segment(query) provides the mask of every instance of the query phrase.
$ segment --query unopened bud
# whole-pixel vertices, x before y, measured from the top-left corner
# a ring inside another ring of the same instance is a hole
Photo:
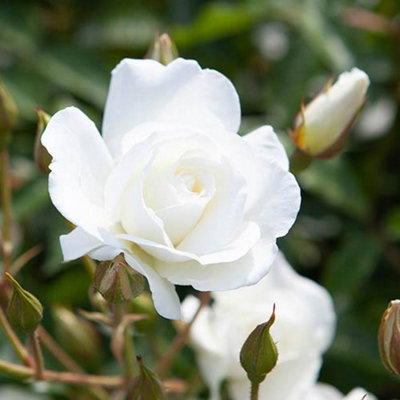
[[[395,300],[390,302],[382,317],[378,334],[378,343],[382,362],[387,369],[393,373],[400,376],[400,300]]]
[[[98,333],[91,323],[76,315],[68,308],[61,306],[56,306],[52,308],[52,316],[54,320],[55,333],[58,340],[62,345],[65,350],[75,358],[85,365],[94,368],[98,367],[100,362],[100,354],[99,350],[100,346],[100,339]]]
[[[7,145],[9,141],[11,136],[11,132],[16,123],[18,111],[12,97],[3,84],[0,81],[0,148],[1,148]]]
[[[275,305],[272,314],[269,320],[265,323],[258,325],[250,334],[242,347],[240,354],[240,362],[247,374],[248,378],[252,384],[258,384],[262,382],[268,373],[272,371],[276,364],[278,359],[278,351],[269,331],[275,320]]]
[[[121,303],[134,298],[141,294],[145,288],[145,281],[144,277],[127,264],[122,253],[113,260],[101,262],[96,268],[94,280],[94,286],[102,295],[106,300],[112,303]]]
[[[137,359],[140,369],[140,373],[133,382],[129,392],[128,400],[162,400],[166,399],[166,397],[162,383],[155,373],[145,366],[141,357],[138,355]]]
[[[49,165],[52,159],[50,155],[46,149],[41,142],[41,138],[44,131],[51,117],[40,108],[37,108],[38,122],[37,129],[34,148],[34,155],[35,161],[41,171],[47,174],[50,172]]]
[[[177,48],[171,39],[169,35],[165,33],[160,35],[157,31],[154,41],[146,55],[146,58],[153,59],[165,65],[166,65],[175,59],[179,56]]]
[[[5,276],[13,288],[13,293],[7,309],[7,313],[11,324],[16,328],[22,330],[26,333],[31,333],[35,331],[43,317],[43,307],[37,298],[21,287],[21,285],[7,272]]]
[[[335,84],[328,83],[323,91],[317,96],[307,105],[302,104],[301,109],[296,118],[294,128],[291,132],[291,136],[296,145],[301,151],[310,156],[323,159],[332,157],[341,151],[345,143],[349,132],[366,101],[366,94],[369,84],[369,79],[366,73],[354,67],[350,72],[342,73]]]

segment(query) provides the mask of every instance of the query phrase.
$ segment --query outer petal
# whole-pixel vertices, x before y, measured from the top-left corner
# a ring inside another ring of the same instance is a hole
[[[60,242],[63,255],[65,262],[69,261],[74,260],[102,246],[103,244],[99,239],[89,234],[84,230],[79,227],[69,233],[64,235],[60,235]]]
[[[259,158],[259,163],[258,176],[260,191],[257,201],[250,212],[250,217],[259,223],[261,229],[264,234],[271,235],[275,237],[281,237],[287,234],[287,233],[295,221],[300,207],[301,196],[300,195],[300,189],[293,175],[287,171],[282,169],[278,164]]]
[[[289,167],[289,163],[287,154],[282,144],[279,140],[276,134],[271,126],[263,126],[251,132],[243,137],[246,142],[251,145],[256,155],[265,159],[269,159],[275,162],[283,169],[287,171]]]
[[[270,268],[274,260],[277,253],[277,248],[275,242],[269,239],[261,239],[255,245],[245,256],[235,261],[215,264],[202,265],[194,261],[190,261],[177,263],[165,263],[155,260],[155,269],[164,277],[175,284],[184,285],[191,285],[196,289],[202,291],[209,291],[231,290],[242,286],[253,285],[266,275]]]
[[[215,71],[206,69],[202,70],[197,62],[190,60],[178,59],[165,66],[153,60],[147,60],[125,59],[114,69],[104,115],[103,132],[104,138],[113,154],[118,154],[120,150],[120,143],[123,135],[140,124],[146,122],[160,122],[184,125],[207,130],[219,126],[236,133],[240,123],[240,106],[238,96],[231,82],[223,75]]]
[[[49,191],[53,203],[62,215],[71,222],[95,234],[97,226],[106,226],[109,222],[108,218],[104,211],[104,188],[106,180],[111,168],[112,159],[105,145],[94,124],[78,109],[70,107],[55,114],[51,119],[42,137],[42,142],[53,158],[50,168],[51,172],[49,178]]]

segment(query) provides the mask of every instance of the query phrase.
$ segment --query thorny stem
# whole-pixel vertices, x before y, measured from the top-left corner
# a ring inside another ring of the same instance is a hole
[[[8,321],[6,317],[2,308],[0,306],[0,329],[1,329],[12,346],[15,352],[18,357],[25,365],[30,366],[32,365],[32,361],[26,349],[21,342],[11,326]]]
[[[12,225],[11,193],[10,184],[8,173],[9,169],[9,155],[7,149],[3,148],[0,151],[0,185],[3,220],[2,227],[2,250],[4,269],[5,273],[9,271],[11,264],[12,250],[13,250],[11,233]]]
[[[200,293],[201,301],[198,308],[192,318],[190,322],[185,326],[183,330],[178,333],[169,347],[166,351],[164,356],[160,360],[156,369],[157,374],[161,377],[165,375],[169,368],[175,356],[181,349],[185,344],[189,335],[191,327],[197,318],[200,313],[201,309],[208,303],[210,298],[208,292],[204,292]]]
[[[251,383],[251,389],[250,400],[258,400],[259,396],[259,383]]]
[[[28,337],[32,352],[35,363],[35,379],[39,380],[43,380],[44,365],[44,361],[42,352],[39,341],[37,332],[36,331],[34,332],[29,334]]]

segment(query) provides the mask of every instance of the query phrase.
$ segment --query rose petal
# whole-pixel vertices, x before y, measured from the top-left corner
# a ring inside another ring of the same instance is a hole
[[[249,213],[249,217],[258,223],[263,234],[270,235],[276,238],[285,236],[295,221],[300,207],[301,196],[300,195],[300,189],[294,176],[287,171],[282,169],[279,165],[271,161],[265,159],[259,158],[257,176],[260,189],[258,195],[258,199],[253,206],[254,207]]]
[[[222,249],[232,241],[234,237],[238,235],[238,230],[243,228],[244,218],[244,209],[247,197],[246,182],[242,175],[237,171],[233,169],[227,158],[222,158],[221,163],[214,173],[216,191],[213,197],[208,204],[201,219],[196,226],[182,241],[176,249],[200,255],[217,252]]]
[[[197,62],[190,60],[178,59],[165,66],[153,60],[146,60],[124,59],[113,71],[109,94],[106,105],[103,123],[103,133],[105,141],[114,155],[119,154],[121,140],[124,134],[144,122],[158,122],[171,123],[209,130],[219,126],[236,133],[240,123],[240,106],[238,96],[231,82],[224,75],[212,70],[202,70]]]
[[[199,264],[195,261],[190,261],[177,263],[169,262],[165,263],[155,259],[155,269],[164,277],[175,284],[182,285],[191,285],[196,289],[202,291],[208,291],[231,290],[242,286],[253,285],[266,275],[270,268],[274,260],[277,253],[277,248],[275,242],[270,239],[261,239],[256,243],[246,255],[236,261],[204,265]]]
[[[275,161],[282,169],[287,171],[289,167],[288,157],[284,148],[278,137],[271,126],[263,126],[247,134],[242,138],[249,144],[250,144],[254,151],[257,156]]]
[[[78,109],[70,107],[55,114],[51,119],[42,137],[42,143],[51,155],[53,159],[50,165],[51,172],[49,178],[49,192],[53,203],[62,215],[74,224],[83,228],[87,231],[96,234],[96,226],[107,226],[110,222],[108,215],[104,212],[104,186],[111,169],[112,159],[94,124]]]
[[[199,255],[178,250],[173,247],[170,247],[154,242],[135,236],[124,234],[119,234],[118,238],[132,242],[138,245],[150,255],[161,261],[176,263],[193,260],[203,265],[212,264],[220,262],[231,262],[239,259],[247,254],[250,249],[254,246],[260,237],[260,231],[257,224],[249,223],[243,231],[238,237],[222,250],[218,252],[197,256]]]

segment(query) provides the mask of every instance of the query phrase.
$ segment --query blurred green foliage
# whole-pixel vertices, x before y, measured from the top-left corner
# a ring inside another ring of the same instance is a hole
[[[334,298],[338,315],[337,337],[325,358],[320,380],[335,385],[345,393],[355,386],[364,386],[382,400],[399,397],[399,381],[387,373],[379,361],[376,334],[380,317],[389,300],[400,297],[400,149],[398,112],[400,97],[400,2],[396,0],[234,0],[227,1],[187,0],[86,0],[3,0],[0,5],[0,76],[17,102],[20,116],[11,146],[13,177],[16,255],[39,243],[43,244],[43,251],[22,270],[20,278],[45,305],[45,325],[54,332],[49,305],[55,302],[73,308],[89,308],[86,292],[91,280],[81,262],[62,264],[57,236],[68,230],[64,222],[49,202],[46,179],[33,164],[33,149],[36,126],[36,105],[52,114],[66,105],[77,105],[100,125],[111,70],[122,57],[143,57],[157,29],[169,32],[184,57],[197,59],[202,66],[218,69],[233,81],[240,95],[243,115],[242,132],[264,123],[273,124],[291,152],[286,132],[298,110],[301,98],[310,99],[329,78],[354,65],[366,71],[371,79],[368,103],[343,155],[331,161],[318,161],[298,176],[303,192],[302,208],[296,225],[280,245],[296,269],[326,286]],[[137,331],[137,346],[146,359],[154,360],[170,342],[174,331],[167,321],[158,320]],[[189,380],[201,388],[192,353],[187,348],[178,357],[173,367],[176,375]],[[55,399],[82,398],[58,385],[34,386],[39,393],[47,393]],[[114,372],[117,368],[108,350],[104,348],[102,372]],[[5,399],[22,398],[7,385]],[[1,382],[10,383],[2,377]]]

